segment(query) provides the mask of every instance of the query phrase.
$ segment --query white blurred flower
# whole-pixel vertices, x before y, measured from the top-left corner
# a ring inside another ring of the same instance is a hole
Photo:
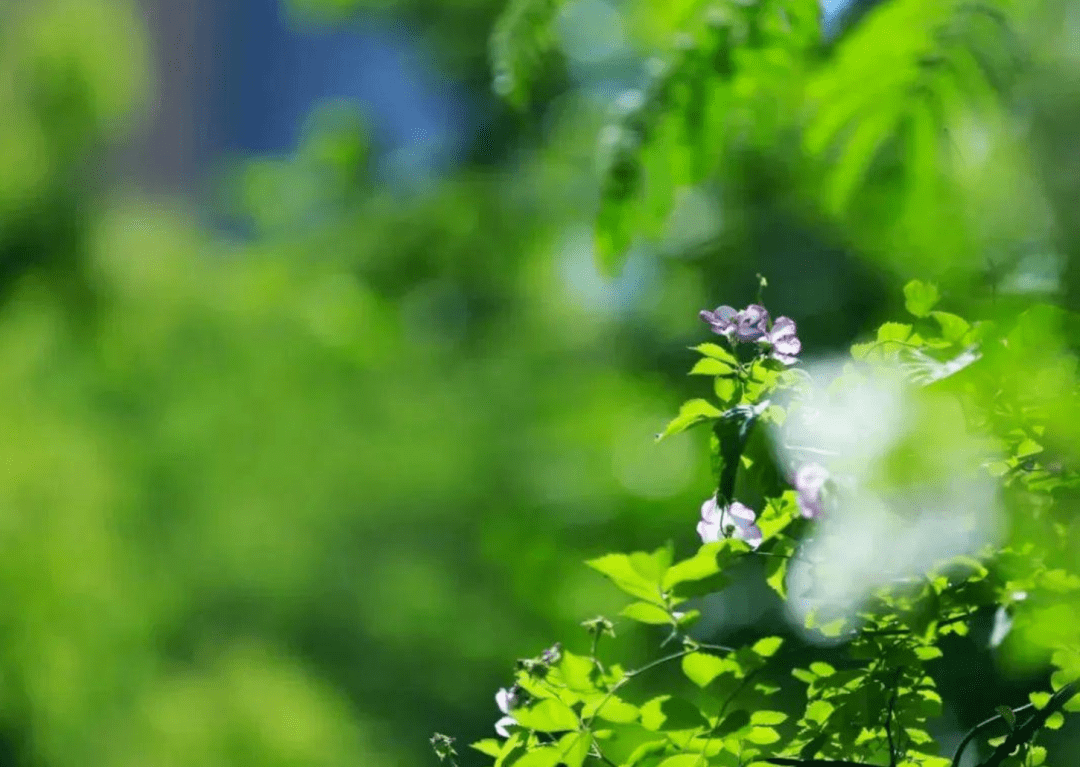
[[[756,515],[753,510],[736,501],[726,507],[720,507],[714,495],[701,506],[701,518],[697,526],[697,531],[704,544],[730,537],[745,541],[754,548],[760,545],[763,539],[763,533],[755,523]]]
[[[997,534],[1000,519],[996,483],[978,467],[985,459],[985,445],[968,433],[957,403],[904,385],[900,376],[838,377],[839,365],[819,365],[808,370],[814,383],[782,427],[774,427],[773,438],[782,465],[795,468],[797,498],[804,515],[818,517],[814,538],[806,541],[790,563],[788,581],[792,618],[802,625],[810,611],[819,611],[824,619],[851,615],[876,589],[888,583],[916,576],[955,556],[974,553]],[[830,493],[828,513],[821,515],[821,491],[826,481],[840,492]]]
[[[493,725],[497,733],[504,738],[508,738],[510,734],[506,727],[516,725],[517,721],[511,714],[512,710],[520,705],[521,699],[519,688],[515,685],[510,688],[501,688],[496,694],[495,698],[498,708],[505,715]]]

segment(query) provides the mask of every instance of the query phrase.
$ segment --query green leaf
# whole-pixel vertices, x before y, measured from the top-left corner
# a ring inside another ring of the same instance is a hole
[[[892,322],[886,322],[878,328],[877,337],[877,341],[880,343],[896,342],[901,343],[906,342],[911,338],[912,332],[912,325]]]
[[[704,687],[711,683],[717,676],[737,670],[737,666],[732,662],[724,658],[701,652],[694,652],[683,657],[681,663],[683,672],[689,679],[700,687]]]
[[[1001,705],[994,708],[1006,723],[1010,730],[1014,729],[1016,722],[1016,717],[1013,711],[1009,707]]]
[[[1019,458],[1025,458],[1042,452],[1044,447],[1030,438],[1023,440],[1017,448],[1016,457]]]
[[[661,762],[656,767],[693,767],[698,766],[705,761],[700,754],[681,754],[669,757]]]
[[[785,712],[767,710],[757,710],[752,712],[751,717],[751,724],[758,725],[777,725],[782,723],[787,720],[788,716]]]
[[[1029,694],[1029,699],[1033,705],[1037,710],[1041,710],[1049,703],[1052,696],[1050,693],[1042,692],[1033,692]]]
[[[720,377],[714,380],[714,393],[719,401],[727,405],[732,405],[737,404],[737,393],[740,389],[737,379]]]
[[[1046,719],[1045,727],[1052,730],[1060,729],[1064,723],[1064,715],[1060,712],[1055,712]]]
[[[922,646],[916,647],[914,651],[916,656],[919,660],[926,661],[935,659],[943,656],[943,652],[938,647],[930,645],[932,646]]]
[[[592,743],[592,735],[588,732],[575,732],[564,735],[556,746],[561,755],[560,763],[569,767],[581,767],[589,754]]]
[[[970,324],[965,320],[957,315],[946,312],[938,311],[930,312],[941,328],[943,338],[954,343],[961,343],[969,333],[971,329]]]
[[[648,602],[639,601],[630,604],[621,610],[619,615],[644,624],[658,625],[671,624],[672,619],[667,610],[657,604]]]
[[[786,576],[788,568],[789,560],[788,556],[770,556],[766,558],[765,566],[766,574],[766,582],[782,599],[786,600],[787,596],[786,581]]]
[[[496,758],[500,755],[503,746],[502,742],[492,738],[488,738],[472,743],[470,747],[486,755]]]
[[[572,690],[580,692],[591,692],[597,689],[592,679],[596,666],[591,658],[575,654],[564,650],[559,665],[559,669],[564,683]]]
[[[916,280],[912,280],[904,286],[905,308],[911,314],[917,317],[927,317],[940,298],[939,291],[935,285]]]
[[[707,357],[697,361],[688,375],[730,376],[736,372],[734,367],[728,363],[712,358]]]
[[[780,736],[774,729],[767,727],[753,727],[743,738],[752,743],[760,745],[766,745],[774,743],[780,740]]]
[[[738,367],[738,360],[732,352],[717,344],[711,343],[703,343],[691,348],[696,351],[707,357],[724,363],[733,368]]]
[[[726,735],[740,730],[746,727],[750,724],[750,712],[744,709],[738,709],[727,714],[721,722],[717,725],[714,731],[714,735],[721,736]]]
[[[554,22],[566,0],[512,0],[495,24],[490,43],[490,54],[496,92],[516,106],[523,107],[529,103],[533,86],[544,66],[559,50]]]
[[[746,551],[745,546],[740,546],[736,539],[725,539],[725,540],[708,543],[701,546],[695,555],[670,567],[663,578],[662,587],[665,591],[672,589],[679,584],[704,580],[719,573],[737,554]]]
[[[821,733],[813,738],[800,749],[800,758],[804,760],[808,760],[813,758],[830,738],[830,733]]]
[[[639,558],[635,560],[632,555],[620,554],[609,554],[586,562],[588,566],[608,577],[618,588],[626,593],[652,603],[663,605],[663,600],[660,594],[660,577],[653,579],[642,574],[635,566],[641,564],[643,560]]]
[[[579,722],[572,709],[563,702],[553,698],[549,698],[526,708],[522,708],[514,710],[514,717],[520,725],[526,728],[542,732],[553,732],[577,729]]]
[[[524,746],[523,739],[524,734],[520,731],[514,731],[503,745],[500,753],[495,763],[495,767],[501,767],[512,754],[519,748]]]
[[[649,730],[678,730],[695,728],[706,724],[705,719],[697,708],[686,700],[668,695],[660,695],[641,706],[641,725]]]
[[[819,725],[823,725],[827,720],[834,710],[834,706],[826,700],[816,700],[808,704],[805,715],[806,719]]]
[[[597,693],[589,697],[582,708],[581,715],[583,719],[588,719],[594,716],[603,720],[619,724],[627,724],[637,721],[640,712],[638,708],[615,695],[607,693]]]
[[[827,677],[833,675],[835,672],[835,668],[827,663],[818,661],[820,662],[814,662],[810,664],[810,670],[818,677]]]
[[[722,411],[703,399],[694,399],[683,403],[678,414],[657,437],[658,441],[669,436],[680,433],[704,421],[715,419],[722,415]]]
[[[557,746],[543,746],[534,749],[526,753],[513,763],[513,767],[556,767],[562,759],[562,752]]]
[[[768,637],[758,640],[751,649],[757,655],[763,658],[768,658],[773,656],[780,648],[784,640],[779,637]]]
[[[653,740],[644,742],[637,746],[623,762],[624,765],[633,766],[647,757],[656,755],[665,751],[670,743],[665,739]]]

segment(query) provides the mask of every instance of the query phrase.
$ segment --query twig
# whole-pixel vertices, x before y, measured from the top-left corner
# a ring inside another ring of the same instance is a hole
[[[744,677],[728,697],[723,702],[717,714],[716,722],[711,729],[703,747],[702,748],[701,757],[695,765],[706,759],[706,752],[714,737],[716,732],[720,725],[728,707],[738,695],[749,683],[753,679],[760,669],[755,669]]]
[[[987,728],[1000,720],[1004,721],[1004,717],[1000,713],[975,725],[964,737],[958,747],[951,764],[951,767],[959,767],[961,757],[965,749],[972,739]],[[1014,715],[1033,708],[1033,704],[1030,703],[1012,710]]]
[[[885,728],[888,741],[889,753],[889,763],[890,767],[896,767],[897,761],[897,751],[894,742],[892,731],[892,727],[895,704],[900,678],[904,669],[898,667],[893,682],[893,687],[887,710],[885,724]]]
[[[985,762],[981,763],[978,767],[999,767],[1017,747],[1030,741],[1043,726],[1049,717],[1071,699],[1076,692],[1076,682],[1064,686],[1055,693],[1044,708],[1035,712],[1023,725],[1013,730],[1006,739]]]

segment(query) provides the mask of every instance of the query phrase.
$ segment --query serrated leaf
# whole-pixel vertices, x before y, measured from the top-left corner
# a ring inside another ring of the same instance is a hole
[[[668,612],[662,607],[654,603],[639,601],[630,604],[621,610],[619,615],[644,624],[657,625],[672,624],[672,619]]]
[[[657,441],[682,432],[702,422],[718,418],[722,415],[722,411],[703,399],[694,399],[683,403],[678,414],[657,437]]]
[[[905,285],[903,290],[905,298],[905,308],[911,314],[920,318],[928,316],[933,308],[938,302],[940,298],[939,291],[935,285],[917,280],[912,280]]]
[[[912,325],[893,322],[886,322],[879,327],[877,333],[877,339],[878,343],[898,342],[899,343],[907,342],[911,338],[912,332]]]

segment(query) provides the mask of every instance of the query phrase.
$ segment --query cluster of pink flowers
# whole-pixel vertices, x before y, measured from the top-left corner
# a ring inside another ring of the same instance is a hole
[[[702,310],[698,316],[709,324],[713,332],[726,338],[730,344],[757,343],[767,351],[767,356],[786,365],[797,364],[801,346],[795,323],[791,318],[781,316],[772,322],[768,311],[760,304],[751,304],[741,311],[725,304],[712,311]],[[762,531],[756,523],[756,512],[737,500],[721,507],[715,495],[702,505],[697,531],[704,544],[726,537],[738,538],[755,548],[763,541]],[[817,463],[807,463],[796,469],[792,482],[797,494],[797,502],[803,517],[817,519],[823,512],[825,491],[830,475],[827,469]]]
[[[709,324],[713,332],[726,338],[731,343],[757,343],[768,349],[768,356],[787,365],[795,364],[801,351],[801,343],[796,334],[796,323],[788,317],[780,317],[771,323],[768,311],[758,304],[752,304],[739,312],[730,306],[721,306],[713,311],[702,310],[699,315],[701,319]]]

